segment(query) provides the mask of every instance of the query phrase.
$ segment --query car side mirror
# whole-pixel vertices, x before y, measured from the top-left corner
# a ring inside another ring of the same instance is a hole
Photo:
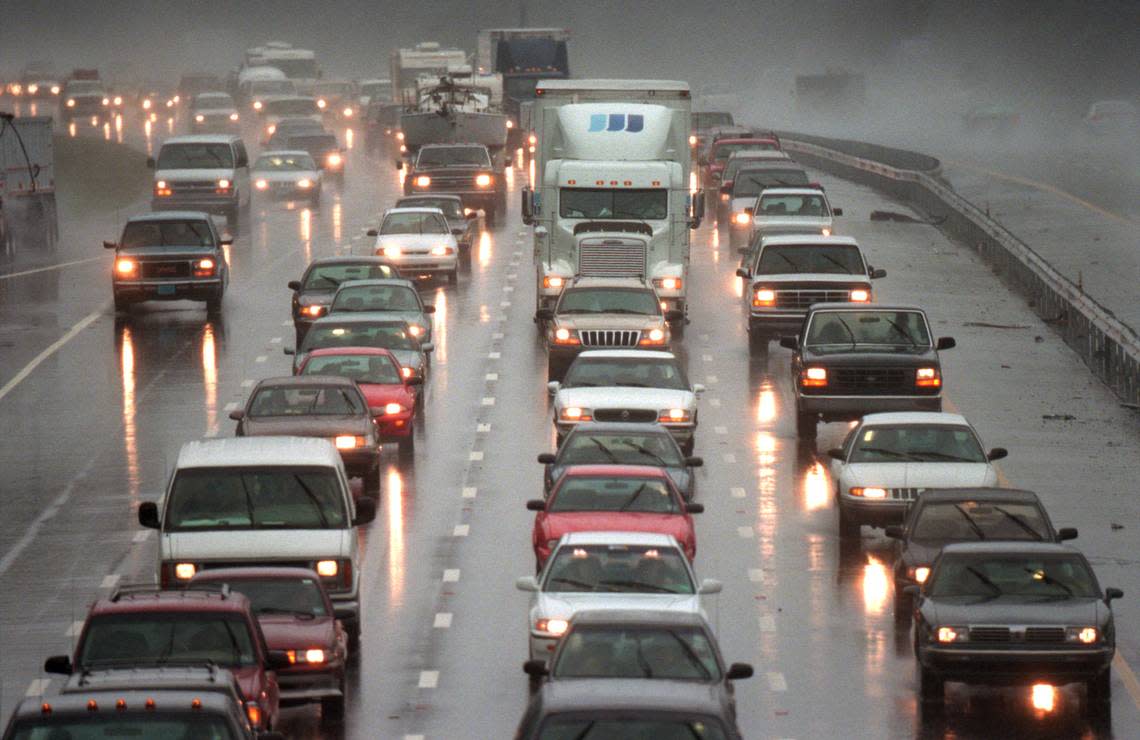
[[[223,246],[232,246],[234,239],[228,236],[219,239],[219,244]]]
[[[703,458],[698,456],[689,456],[684,459],[685,466],[690,467],[702,467],[704,463]]]
[[[884,529],[885,534],[888,538],[900,540],[905,539],[905,533],[902,526],[897,525],[889,525]]]
[[[407,386],[423,386],[423,378],[419,376],[413,376],[406,379],[404,384]]]
[[[366,231],[366,235],[372,237],[378,236],[378,230],[376,229],[369,229]]]
[[[44,672],[52,674],[69,675],[73,674],[73,668],[71,662],[70,657],[66,655],[57,655],[49,657],[45,661],[43,667]]]
[[[671,309],[664,312],[664,319],[668,322],[675,322],[683,320],[685,316],[683,311],[675,309]]]
[[[746,280],[750,279],[751,275],[750,271],[744,268],[738,268],[735,273],[738,277]]]
[[[403,160],[394,160],[396,170],[401,171],[405,168],[405,164]]]
[[[798,336],[780,336],[779,345],[784,348],[794,350],[798,349]]]
[[[539,463],[548,465],[555,464],[556,460],[555,454],[551,453],[542,453],[537,456],[537,460]]]
[[[1058,541],[1064,541],[1076,539],[1078,538],[1078,529],[1071,527],[1066,527],[1058,529],[1057,536]]]
[[[106,241],[106,240],[102,242],[103,248],[108,249],[117,249],[118,245],[115,241]]]
[[[436,313],[436,309],[435,305],[425,304],[423,307],[423,314],[432,314]]]
[[[535,313],[536,318],[543,321],[548,321],[554,319],[554,310],[549,308],[538,308]]]
[[[940,351],[951,349],[956,347],[956,340],[952,337],[940,337],[937,342],[936,349]]]
[[[700,503],[686,503],[684,506],[685,512],[691,514],[697,514],[704,513],[705,509],[704,505]]]
[[[843,462],[845,459],[845,454],[841,448],[832,448],[826,451],[827,456],[831,458]]]
[[[517,590],[528,592],[538,592],[538,583],[536,577],[532,576],[524,576],[516,579],[515,585]]]
[[[741,680],[753,677],[754,673],[754,669],[751,664],[743,663],[732,663],[727,672],[724,678],[729,681],[734,680]]]
[[[1000,447],[992,448],[987,455],[987,460],[993,461],[1002,459],[1008,456],[1008,450]]]
[[[700,584],[698,590],[698,594],[703,595],[710,595],[720,593],[723,588],[722,582],[714,579],[703,579]]]
[[[156,165],[155,157],[147,157],[146,162],[146,167],[150,169],[155,169]]]
[[[355,502],[355,515],[352,521],[353,526],[359,526],[367,524],[373,521],[376,516],[376,501],[372,498],[361,498]]]
[[[537,512],[546,510],[545,509],[546,504],[545,500],[528,500],[526,503],[526,509],[529,511],[535,511]]]
[[[291,665],[287,651],[281,650],[269,650],[267,654],[267,667],[271,670],[275,671],[287,669]]]
[[[550,395],[555,395],[559,390],[562,384],[558,381],[551,381],[547,383],[547,390]]]
[[[244,411],[240,409],[229,412],[228,416],[232,420],[237,421],[241,421],[244,417]]]
[[[302,287],[301,282],[296,280],[288,281],[287,287],[294,291],[300,291]]]
[[[887,271],[884,269],[880,269],[872,268],[869,272],[870,279],[879,279],[883,278],[887,276]]]
[[[282,351],[284,355],[292,356],[296,354],[295,348],[290,347],[284,347]]]
[[[835,216],[842,216],[843,214],[843,209],[841,208],[832,208],[832,215]]]
[[[1116,599],[1122,598],[1124,596],[1124,592],[1120,588],[1111,587],[1106,589],[1105,590],[1105,603],[1107,604]]]
[[[455,236],[460,236],[465,233],[465,229],[457,228],[453,228],[450,233]]]
[[[549,671],[545,660],[540,659],[524,661],[523,668],[524,673],[532,677],[539,678],[549,675]]]
[[[524,187],[520,193],[520,209],[522,222],[526,225],[533,225],[534,217],[534,207],[533,190],[528,187]]]
[[[426,342],[421,345],[421,351],[427,354],[431,354],[434,350],[434,342]]]
[[[138,522],[141,526],[152,529],[160,529],[160,524],[157,504],[154,502],[141,502],[138,508],[137,515]]]
[[[705,385],[700,383],[694,383],[691,387],[693,393],[699,395],[705,392],[707,389]]]

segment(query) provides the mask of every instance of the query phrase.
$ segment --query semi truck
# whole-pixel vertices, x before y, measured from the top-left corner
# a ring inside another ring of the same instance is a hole
[[[45,116],[16,118],[6,114],[0,114],[0,254],[10,257],[19,244],[52,245],[58,236],[58,227],[55,196],[54,157],[51,117]]]
[[[536,309],[553,308],[564,286],[575,276],[636,276],[652,282],[666,309],[687,313],[689,295],[690,230],[699,227],[705,195],[690,186],[692,165],[688,140],[691,123],[691,102],[688,84],[675,80],[544,80],[537,82],[535,99],[526,109],[536,139],[531,182],[522,192],[523,221],[533,226]],[[674,333],[683,332],[687,317],[674,322]]]

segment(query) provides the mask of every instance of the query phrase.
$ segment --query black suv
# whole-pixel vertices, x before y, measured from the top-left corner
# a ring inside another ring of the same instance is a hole
[[[150,300],[184,300],[205,301],[208,313],[220,312],[224,293],[230,279],[223,247],[232,243],[232,239],[220,235],[212,219],[206,213],[186,211],[160,211],[131,218],[126,224],[119,242],[104,241],[104,248],[116,250],[111,279],[116,311],[125,311],[134,303]]]
[[[506,181],[503,166],[496,164],[486,146],[479,144],[430,144],[420,148],[409,165],[404,182],[404,194],[451,193],[461,196],[464,207],[484,210],[487,225],[496,225],[506,215]],[[404,169],[404,163],[398,160],[397,169]]]

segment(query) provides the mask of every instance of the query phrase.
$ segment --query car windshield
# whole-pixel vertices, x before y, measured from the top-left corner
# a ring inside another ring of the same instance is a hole
[[[1099,598],[1100,593],[1094,577],[1084,560],[1075,555],[1035,556],[1030,555],[964,554],[955,553],[941,558],[926,591],[931,597],[977,597],[987,600],[1001,596],[1050,599],[1063,598]]]
[[[746,170],[734,175],[732,196],[736,198],[749,197],[757,197],[764,189],[774,187],[808,185],[809,181],[805,171],[797,169],[763,169],[761,170]]]
[[[675,547],[659,547],[615,545],[575,545],[558,547],[545,572],[543,591],[548,592],[599,592],[695,594],[695,586],[683,554]]]
[[[642,716],[604,717],[582,716],[555,714],[544,720],[538,735],[538,740],[726,740],[728,736],[720,720],[711,717],[677,718],[676,712],[670,711],[660,716],[649,714]]]
[[[314,264],[306,274],[303,284],[304,291],[321,291],[334,290],[342,283],[354,280],[394,278],[398,276],[397,271],[389,265],[374,262]]]
[[[345,527],[348,520],[338,476],[333,469],[311,469],[281,467],[268,469],[203,468],[182,470],[177,473],[166,503],[166,528],[173,531],[259,529],[281,528],[290,529],[339,529]]]
[[[333,347],[376,347],[394,350],[419,350],[420,344],[406,332],[405,325],[396,323],[380,324],[361,324],[328,325],[315,325],[306,333],[302,347],[302,353],[320,348]]]
[[[301,416],[341,416],[362,415],[365,411],[357,392],[341,386],[282,386],[266,385],[257,389],[249,405],[248,416],[252,418]]]
[[[911,529],[910,538],[915,541],[933,543],[945,543],[959,541],[996,540],[1017,540],[1046,541],[1050,539],[1050,532],[1044,513],[1038,504],[1030,503],[971,501],[926,502],[919,511]]]
[[[349,286],[341,287],[336,293],[329,312],[354,311],[388,311],[419,312],[421,308],[417,294],[414,289],[405,285],[392,284]]]
[[[491,165],[487,150],[481,147],[462,146],[464,147],[425,147],[420,150],[416,163],[417,168],[451,165],[472,166],[489,168]]]
[[[231,148],[228,144],[196,143],[164,144],[160,151],[156,167],[159,170],[182,169],[231,169],[234,165],[234,160]]]
[[[684,463],[679,448],[668,432],[635,434],[620,433],[573,432],[559,451],[557,460],[559,465],[593,464],[650,465],[664,467],[681,467]]]
[[[563,188],[559,190],[560,214],[562,218],[600,219],[631,218],[641,220],[662,220],[668,217],[668,189],[603,189]]]
[[[391,213],[385,219],[379,231],[380,235],[425,234],[446,234],[450,233],[445,222],[440,214],[429,212],[404,212],[402,213]]]
[[[263,64],[279,69],[291,79],[315,79],[318,75],[318,71],[316,61],[311,58],[292,59],[276,58],[266,58]]]
[[[264,154],[257,159],[254,166],[254,171],[316,171],[316,166],[311,156],[307,154]]]
[[[824,199],[821,195],[809,194],[770,194],[760,196],[759,208],[756,214],[759,217],[805,217],[816,218],[825,217],[830,215]]]
[[[755,273],[761,275],[811,273],[866,275],[866,270],[858,247],[853,245],[780,244],[763,246]]]
[[[631,314],[651,316],[661,316],[661,310],[656,296],[650,291],[642,289],[603,288],[572,288],[565,291],[557,307],[557,314],[599,314],[608,313]]]
[[[222,93],[209,93],[199,95],[194,99],[193,108],[197,110],[234,109],[234,101],[230,95]]]
[[[288,115],[319,115],[320,111],[315,100],[310,98],[290,98],[286,99],[268,100],[263,102],[262,113],[277,116]]]
[[[350,355],[330,355],[310,356],[302,367],[300,375],[317,375],[347,377],[360,383],[373,384],[402,384],[399,368],[390,356],[380,355],[348,354]]]
[[[688,384],[676,358],[648,359],[636,358],[580,357],[569,369],[562,383],[563,387],[571,388],[580,387],[613,386],[656,388],[665,388],[675,390],[688,390]]]
[[[214,247],[214,237],[208,224],[203,221],[148,221],[130,222],[126,225],[120,242],[120,248],[169,246],[174,247]]]
[[[915,311],[869,311],[822,311],[814,313],[810,320],[805,345],[812,346],[869,344],[926,348],[932,346],[926,320],[922,313]]]
[[[159,703],[159,713],[147,713],[121,712],[96,714],[85,711],[81,714],[58,713],[15,721],[10,740],[91,740],[109,738],[191,738],[203,740],[237,740],[226,716],[200,710],[185,713]]]
[[[86,627],[78,659],[79,665],[86,668],[173,662],[208,662],[230,667],[255,665],[258,659],[250,626],[241,616],[199,610],[183,612],[140,612],[93,616]]]
[[[726,161],[733,153],[741,151],[779,151],[779,147],[774,141],[762,140],[751,140],[746,142],[732,143],[721,143],[716,145],[714,156],[717,161]]]
[[[635,512],[673,514],[680,513],[677,497],[664,480],[656,478],[616,477],[564,476],[552,494],[546,510],[551,513],[594,511]]]
[[[447,219],[459,220],[464,218],[464,211],[461,201],[447,198],[416,198],[401,199],[397,204],[397,208],[439,208]]]
[[[550,674],[555,678],[640,678],[686,680],[712,682],[721,680],[721,672],[713,643],[703,629],[691,627],[652,627],[648,626],[626,627],[583,626],[572,629],[559,650]]]
[[[953,425],[901,425],[895,426],[875,425],[864,427],[856,438],[850,457],[850,463],[885,462],[947,462],[986,463],[986,457],[976,436],[969,427]]]
[[[304,577],[296,578],[258,578],[244,577],[228,580],[220,576],[205,579],[207,583],[227,582],[231,590],[245,595],[250,601],[252,610],[256,615],[287,614],[309,617],[321,617],[330,616],[327,609],[320,584],[313,578]],[[193,585],[199,583],[196,578]]]
[[[342,96],[342,97],[351,95],[354,89],[353,83],[346,81],[334,81],[332,82],[323,82],[313,86],[314,94],[327,97]]]

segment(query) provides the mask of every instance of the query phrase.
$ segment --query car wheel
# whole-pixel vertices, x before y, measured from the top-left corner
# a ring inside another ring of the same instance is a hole
[[[757,331],[749,331],[748,336],[750,353],[754,355],[763,355],[767,354],[769,344],[770,340],[768,336]]]
[[[361,642],[361,633],[359,619],[345,623],[348,639],[348,644],[349,658],[351,662],[358,662]]]
[[[839,537],[846,539],[855,539],[859,538],[861,529],[859,522],[853,519],[850,514],[846,511],[844,506],[838,505],[838,521]]]
[[[494,208],[488,208],[484,210],[485,216],[485,223],[487,227],[494,227],[498,225],[498,211]]]
[[[449,272],[447,278],[449,285],[456,285],[458,281],[458,270],[454,270]]]
[[[562,376],[565,371],[561,363],[549,358],[547,372],[548,381],[561,381]]]
[[[321,699],[321,718],[322,722],[338,722],[344,719],[346,707],[346,697],[344,691],[344,683],[342,679],[341,686],[342,692],[340,696],[334,697],[325,697]]]
[[[223,293],[219,290],[218,292],[208,298],[206,302],[206,308],[208,315],[215,316],[221,313],[223,297]]]
[[[815,439],[817,430],[817,415],[813,413],[805,413],[797,410],[796,417],[796,428],[797,436],[802,439]]]
[[[411,428],[407,437],[398,441],[398,455],[401,460],[409,460],[414,457],[415,443],[414,432],[414,428]]]
[[[894,607],[894,621],[898,624],[907,624],[910,620],[913,603],[910,595],[902,591],[902,587],[896,582],[894,590],[894,597],[893,601]]]
[[[121,296],[116,294],[114,297],[114,308],[117,313],[126,313],[130,311],[131,302]]]
[[[1093,711],[1099,711],[1110,704],[1111,696],[1111,668],[1105,668],[1101,673],[1086,682],[1086,693],[1088,708]]]
[[[224,214],[228,226],[235,226],[239,220],[240,209],[237,207],[230,207],[225,210]]]
[[[379,464],[372,467],[363,477],[363,487],[365,495],[378,499],[380,497],[381,489],[379,471]]]
[[[940,676],[925,668],[919,666],[919,688],[920,698],[923,704],[935,706],[941,705],[944,701],[944,679]]]
[[[691,439],[682,443],[680,446],[683,455],[687,457],[692,456],[694,451],[695,444],[695,440]]]

